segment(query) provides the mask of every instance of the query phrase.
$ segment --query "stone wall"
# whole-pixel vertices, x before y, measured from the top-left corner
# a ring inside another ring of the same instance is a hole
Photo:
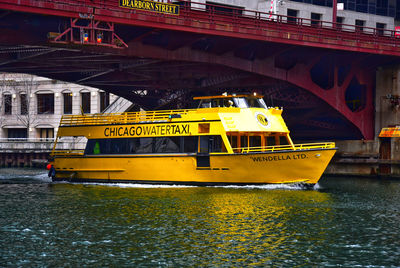
[[[338,150],[325,172],[328,175],[341,175],[370,176],[395,177],[400,177],[400,138],[391,138],[391,159],[387,160],[381,157],[380,152],[381,140],[379,139],[368,141],[361,140],[341,141],[337,141],[336,144]],[[382,165],[388,165],[391,173],[387,174],[382,173]]]

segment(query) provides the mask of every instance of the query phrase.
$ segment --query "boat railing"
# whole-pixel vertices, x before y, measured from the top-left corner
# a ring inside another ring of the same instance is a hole
[[[285,145],[267,146],[249,147],[233,148],[234,153],[235,152],[247,153],[254,152],[268,152],[285,151],[289,150],[294,151],[301,150],[322,149],[330,149],[335,148],[335,143],[333,142],[328,142],[326,143],[315,143],[295,144],[294,146],[290,145]]]
[[[60,122],[60,127],[65,126],[88,125],[115,124],[143,123],[148,122],[165,122],[174,118],[178,118],[182,115],[184,115],[191,111],[196,111],[193,109],[186,109],[184,110],[167,110],[151,111],[129,112],[119,113],[103,114],[99,113],[97,114],[75,115],[63,115]]]

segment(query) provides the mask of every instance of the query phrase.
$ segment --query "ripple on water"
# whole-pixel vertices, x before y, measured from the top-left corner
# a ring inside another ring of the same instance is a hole
[[[195,187],[117,184],[113,185],[91,184],[45,183],[40,177],[47,174],[41,173],[27,179],[28,183],[21,183],[7,175],[10,183],[0,185],[1,216],[0,221],[0,244],[8,246],[0,248],[0,266],[76,266],[205,266],[209,267],[230,266],[338,266],[355,267],[396,266],[400,257],[400,183],[394,182],[379,184],[374,181],[352,181],[341,179],[322,180],[314,191],[303,191],[295,187],[278,185],[233,187]]]
[[[22,184],[27,183],[25,184],[40,183],[49,183],[52,181],[51,180],[48,176],[47,171],[43,169],[27,168],[0,168],[0,184],[6,184],[10,183],[17,184]]]

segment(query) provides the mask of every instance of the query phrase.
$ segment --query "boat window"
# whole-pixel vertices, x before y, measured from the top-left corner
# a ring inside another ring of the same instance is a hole
[[[127,146],[128,140],[124,138],[120,138],[122,139],[117,139],[111,140],[114,142],[111,142],[111,149],[110,153],[115,154],[124,154],[128,153],[128,148]]]
[[[247,101],[245,98],[241,97],[242,98],[233,98],[234,104],[235,102],[236,107],[243,108],[249,108]]]
[[[211,102],[208,100],[202,100],[200,103],[200,108],[211,108]]]
[[[86,143],[85,154],[95,154],[94,149],[94,145],[95,147],[96,142],[99,142],[96,140],[88,140],[87,145]],[[98,151],[96,148],[96,152],[102,153],[101,152],[99,147]]]
[[[267,138],[266,136],[267,146],[272,146],[276,145],[275,137],[273,136],[268,136]]]
[[[180,151],[180,137],[161,137],[155,139],[155,148],[154,152],[157,153],[179,153]]]
[[[286,136],[280,136],[279,139],[280,145],[288,145],[289,143]]]
[[[209,135],[205,136],[200,136],[199,141],[200,139],[200,144],[199,151],[200,153],[219,152],[226,152],[226,147],[225,147],[221,136],[219,135],[213,135],[207,136]]]
[[[230,136],[231,147],[233,148],[237,148],[238,146],[238,141],[237,143],[238,136],[234,135]]]
[[[186,153],[193,153],[197,152],[197,148],[198,136],[187,136],[183,137],[183,152]]]
[[[250,136],[249,139],[250,147],[261,147],[261,136]]]
[[[199,141],[200,141],[199,152],[202,153],[208,153],[209,151],[209,136],[200,136]]]
[[[227,151],[221,136],[220,135],[216,135],[214,136],[210,136],[210,146],[211,152],[225,152]]]
[[[212,107],[220,107],[220,100],[219,99],[216,99],[212,100]]]
[[[257,100],[261,108],[263,108],[268,109],[268,108],[264,100],[265,99],[259,98]]]
[[[232,99],[223,99],[223,107],[234,107],[234,101],[233,103]]]
[[[240,137],[241,139],[241,143],[240,141],[241,148],[246,147],[248,147],[248,136],[242,136]]]
[[[161,153],[196,153],[198,150],[198,144],[199,136],[186,136],[182,137],[174,136],[172,137],[154,137],[132,138],[102,139],[92,139],[88,140],[85,150],[85,155],[114,154],[138,154]],[[206,136],[200,136],[204,143],[204,147],[202,151],[207,152],[227,152],[221,136],[214,136],[208,135]]]
[[[248,101],[249,107],[254,108],[262,108],[267,109],[267,107],[263,99],[261,98],[250,98],[246,101]]]
[[[145,138],[139,138],[138,141],[140,141],[136,144],[138,145],[136,149],[135,153],[152,153],[153,151],[153,139],[155,139],[151,137],[147,137]]]
[[[112,153],[113,149],[119,152],[115,152],[119,154],[120,148],[123,148],[123,145],[121,144],[121,140],[117,139],[116,138],[114,144],[112,144],[110,140],[106,139],[89,139],[86,146],[85,150],[85,154],[90,154],[88,155],[96,154],[94,155],[101,154],[108,154]]]
[[[254,108],[263,108],[260,104],[257,99],[253,98],[250,98],[246,101],[248,101],[249,107]]]

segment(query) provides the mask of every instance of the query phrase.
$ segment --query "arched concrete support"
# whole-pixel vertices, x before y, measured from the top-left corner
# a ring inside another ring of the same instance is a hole
[[[362,60],[359,64],[355,63],[351,64],[351,69],[343,83],[338,84],[337,65],[335,69],[334,87],[327,90],[321,88],[312,81],[310,71],[315,62],[316,57],[310,57],[304,61],[299,62],[288,70],[275,67],[275,62],[277,55],[271,50],[271,56],[264,59],[256,59],[252,61],[235,56],[233,51],[220,55],[213,54],[187,47],[183,47],[175,50],[168,50],[161,47],[151,46],[145,45],[140,42],[131,42],[128,49],[120,53],[132,57],[144,57],[175,61],[188,61],[221,65],[244,71],[253,73],[272,78],[289,82],[312,93],[333,108],[360,131],[360,138],[373,139],[374,134],[373,129],[373,107],[374,71],[373,69],[368,70],[361,66]],[[355,76],[360,83],[366,87],[364,108],[353,112],[349,108],[346,104],[346,100],[345,96],[346,90]]]
[[[386,127],[400,124],[400,65],[392,65],[390,66],[382,67],[378,68],[376,76],[376,94],[375,98],[376,106],[375,131],[375,135],[378,136],[380,131],[383,127]]]

